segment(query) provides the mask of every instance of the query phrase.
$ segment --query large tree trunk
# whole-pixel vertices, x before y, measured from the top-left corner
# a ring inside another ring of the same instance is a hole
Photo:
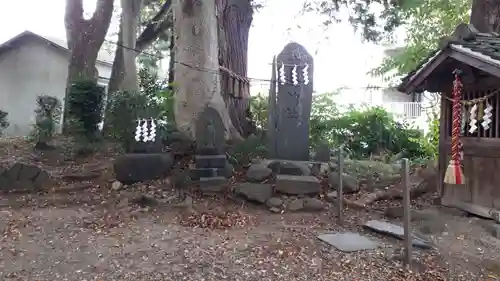
[[[176,63],[174,68],[176,89],[174,105],[174,112],[176,124],[179,131],[194,139],[196,138],[195,129],[196,120],[205,107],[209,106],[217,110],[222,118],[226,129],[225,138],[240,138],[239,134],[232,124],[227,108],[220,91],[217,32],[217,27],[215,5],[215,0],[174,0],[174,8],[175,56]]]
[[[123,44],[121,54],[122,52],[123,64],[124,68],[123,83],[121,90],[139,92],[138,76],[137,74],[136,59],[137,51],[135,50],[136,46],[137,29],[139,22],[140,13],[142,6],[142,0],[122,0],[122,14],[120,26],[121,26]]]
[[[248,47],[249,33],[253,17],[253,11],[250,0],[216,0],[217,6],[217,10],[219,49],[219,64],[240,76],[247,77]],[[224,100],[228,106],[231,119],[236,129],[244,136],[248,135],[252,130],[251,125],[247,120],[247,111],[250,105],[249,98],[249,87],[233,87],[229,86],[232,81],[227,81],[231,78],[227,75],[221,75],[221,89]]]
[[[472,6],[471,13],[470,22],[478,31],[487,33],[494,32],[500,32],[500,4],[498,0],[474,0]]]
[[[89,20],[85,20],[83,16],[83,9],[82,0],[66,0],[65,22],[65,26],[68,45],[70,56],[67,81],[68,87],[75,81],[88,79],[97,80],[98,76],[97,70],[95,66],[98,53],[103,43],[110,24],[113,11],[113,6],[114,0],[97,0],[96,9],[93,15]],[[67,112],[68,107],[65,106],[64,117],[66,130]]]

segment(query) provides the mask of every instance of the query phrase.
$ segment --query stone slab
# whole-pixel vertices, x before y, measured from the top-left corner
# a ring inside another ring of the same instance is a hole
[[[226,155],[196,155],[195,158],[195,162],[196,168],[224,168],[227,164],[227,160]]]
[[[198,183],[202,192],[205,193],[215,193],[224,191],[228,186],[229,182],[227,178],[221,177],[203,177],[199,179]]]
[[[321,186],[319,181],[316,177],[312,176],[305,176],[283,175],[276,175],[276,191],[286,194],[296,195],[309,194],[316,194],[321,192]]]
[[[404,228],[400,226],[383,221],[375,220],[370,220],[364,224],[364,227],[379,233],[390,235],[396,238],[403,240],[404,238]],[[419,238],[412,234],[412,242],[413,246],[425,249],[433,248],[429,243],[424,240]]]
[[[226,178],[230,176],[232,171],[231,171],[227,168],[197,168],[192,170],[191,171],[191,178],[195,180],[199,180],[200,178],[219,177],[224,177]]]
[[[331,245],[341,251],[346,252],[352,252],[357,251],[370,250],[378,248],[379,244],[373,241],[366,237],[360,235],[356,233],[348,232],[346,233],[336,233],[317,235],[318,239],[326,243]]]

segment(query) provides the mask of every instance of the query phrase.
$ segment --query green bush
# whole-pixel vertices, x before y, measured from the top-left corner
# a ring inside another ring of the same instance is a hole
[[[352,158],[365,158],[375,154],[383,153],[391,155],[403,152],[404,157],[415,158],[427,158],[433,156],[437,145],[435,140],[426,138],[420,131],[412,128],[409,124],[396,121],[394,117],[381,107],[343,108],[337,105],[334,101],[335,93],[327,93],[313,96],[313,100],[310,121],[310,142],[312,147],[326,141],[333,147],[343,145]],[[267,120],[267,98],[261,95],[252,98],[251,108],[258,124],[265,127]]]
[[[97,135],[99,123],[102,121],[103,115],[103,101],[105,92],[105,88],[97,84],[96,82],[90,80],[88,81],[82,81],[73,83],[69,91],[68,100],[68,114],[70,131],[78,135],[84,136],[87,138],[93,138]]]
[[[147,118],[157,118],[159,113],[158,108],[150,104],[147,96],[140,93],[124,91],[113,94],[108,102],[108,109],[106,113],[107,125],[106,132],[108,132],[108,136],[114,140],[122,143],[124,149],[128,151],[132,145],[138,119]]]
[[[8,117],[8,113],[4,111],[0,110],[0,136],[4,135],[3,134],[3,132],[9,125],[9,123],[7,117]]]

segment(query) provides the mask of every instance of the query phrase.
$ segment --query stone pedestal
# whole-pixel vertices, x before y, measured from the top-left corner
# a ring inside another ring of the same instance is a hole
[[[231,177],[232,171],[232,166],[228,162],[225,154],[209,154],[205,155],[195,155],[195,168],[191,170],[191,178],[198,181],[201,190],[205,193],[214,193],[223,191],[227,187],[229,182],[227,178]],[[212,149],[206,148],[198,151],[201,152],[213,151]]]

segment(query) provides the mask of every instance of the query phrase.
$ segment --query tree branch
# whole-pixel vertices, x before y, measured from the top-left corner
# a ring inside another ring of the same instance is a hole
[[[68,49],[72,50],[74,35],[80,33],[79,28],[85,21],[83,17],[83,0],[66,0],[65,15],[64,21],[65,25],[67,41],[68,43]]]
[[[149,22],[144,30],[139,36],[136,41],[136,50],[140,52],[150,46],[159,36],[162,33],[174,26],[169,16],[171,10],[172,4],[172,0],[167,0],[162,6],[160,10]]]
[[[114,0],[98,0],[96,4],[96,8],[89,22],[90,22],[91,27],[95,33],[100,33],[98,34],[94,34],[95,38],[104,38],[109,28],[111,22],[111,18],[113,13]],[[100,30],[106,33],[105,34],[101,34]],[[70,1],[72,0],[67,0]],[[82,0],[77,0],[80,1]]]

